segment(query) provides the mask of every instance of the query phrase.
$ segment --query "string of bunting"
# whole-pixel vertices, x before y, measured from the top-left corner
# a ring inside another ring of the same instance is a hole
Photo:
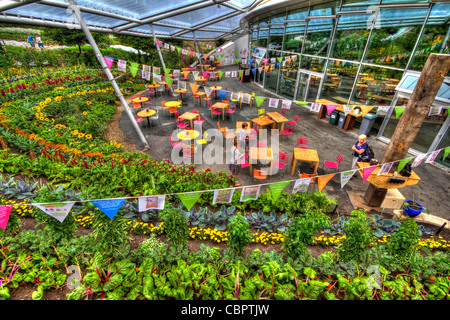
[[[356,172],[362,170],[363,184],[378,166],[380,169],[376,175],[385,175],[389,173],[394,163],[399,162],[397,172],[401,172],[405,165],[413,160],[411,167],[413,168],[419,166],[425,158],[425,163],[433,163],[441,151],[444,151],[443,160],[450,154],[450,147],[446,147],[432,152],[387,163],[375,165],[358,169],[354,169],[306,178],[289,180],[277,182],[221,189],[216,189],[148,196],[115,198],[73,201],[45,203],[30,203],[34,206],[61,222],[66,218],[75,203],[92,203],[112,220],[123,204],[128,199],[138,199],[138,211],[142,212],[153,209],[158,210],[163,210],[165,205],[165,198],[169,195],[177,195],[186,208],[190,210],[200,198],[203,193],[214,192],[213,205],[217,203],[231,203],[235,189],[241,189],[241,194],[240,201],[243,202],[253,200],[257,200],[262,186],[268,185],[271,191],[272,197],[277,200],[285,188],[292,182],[294,182],[292,194],[299,192],[306,192],[311,184],[312,179],[317,179],[319,192],[323,189],[333,177],[340,174],[341,190],[347,184]],[[9,218],[13,205],[0,205],[0,228],[6,229]]]

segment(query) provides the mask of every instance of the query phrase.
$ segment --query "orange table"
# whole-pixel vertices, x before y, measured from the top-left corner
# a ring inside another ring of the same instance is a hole
[[[263,128],[268,125],[273,125],[274,123],[274,121],[268,118],[262,117],[257,117],[259,118],[255,118],[250,121],[250,128],[252,128],[254,123],[258,125],[259,125],[260,129],[264,129]],[[262,132],[263,131],[259,130],[260,138],[262,134]]]
[[[252,160],[269,161],[270,165],[270,176],[272,173],[272,168],[271,164],[273,160],[272,148],[265,148],[251,147],[249,151],[250,174],[252,174]]]
[[[206,79],[202,77],[199,77],[195,78],[195,80],[197,85],[200,81],[201,84],[203,81],[204,85],[206,85],[207,79]]]
[[[155,88],[160,87],[160,84],[152,84],[148,85],[148,88]]]
[[[149,117],[150,117],[156,114],[156,111],[152,109],[144,109],[146,110],[139,111],[136,115],[142,118],[146,117],[148,122],[149,127],[150,126],[150,122]]]
[[[311,166],[315,163],[314,174],[315,172],[316,174],[319,163],[319,159],[318,155],[317,150],[309,149],[298,148],[294,148],[294,155],[291,162],[292,167],[291,176],[293,176],[296,167],[297,161],[300,161],[311,162]]]
[[[200,115],[196,113],[189,112],[185,112],[184,114],[179,116],[178,119],[182,119],[190,121],[190,127],[193,128],[193,120],[197,118],[200,119]]]
[[[186,93],[187,91],[187,89],[174,89],[174,93],[175,92],[180,94],[180,97],[183,105],[184,100],[183,102],[183,97],[182,93]]]
[[[200,105],[203,106],[203,96],[207,95],[206,94],[206,92],[199,92],[197,91],[195,95],[198,95],[200,98]]]
[[[136,98],[131,101],[138,103],[141,103],[141,107],[142,107],[142,103],[148,101],[148,98],[146,97],[138,97],[140,98]]]
[[[277,125],[281,123],[281,126],[280,131],[283,130],[285,122],[289,121],[288,119],[281,114],[277,112],[270,112],[266,114],[274,121],[273,128],[274,130],[276,126]]]
[[[180,104],[180,102],[178,101],[169,101],[165,103],[165,107],[178,107]]]
[[[223,109],[222,110],[223,115],[223,119],[224,121],[225,109],[227,109],[229,106],[229,104],[220,102],[218,102],[213,105],[212,104],[211,111],[211,119],[213,116],[213,108]]]

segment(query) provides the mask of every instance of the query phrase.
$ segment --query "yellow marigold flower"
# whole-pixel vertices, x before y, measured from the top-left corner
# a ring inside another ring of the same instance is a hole
[[[87,112],[85,111],[84,110],[83,115],[87,115]]]

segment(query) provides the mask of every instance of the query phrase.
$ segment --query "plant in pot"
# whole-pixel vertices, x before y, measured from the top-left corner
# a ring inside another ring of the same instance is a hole
[[[419,203],[415,201],[411,200],[406,200],[403,205],[403,213],[406,215],[410,217],[415,217],[419,215],[424,209],[424,207]]]

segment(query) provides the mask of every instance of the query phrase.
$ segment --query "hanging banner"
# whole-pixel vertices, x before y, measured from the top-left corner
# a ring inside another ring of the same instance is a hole
[[[89,201],[96,206],[112,220],[117,213],[120,208],[123,204],[125,202],[126,198],[122,198],[124,199],[115,199],[99,200],[95,200]]]
[[[170,73],[171,69],[167,68],[163,68],[164,72],[164,75],[167,77]]]
[[[241,80],[244,70],[238,70],[239,76],[239,77]]]
[[[421,154],[417,156],[411,166],[412,167],[416,167],[421,164],[421,163],[423,160],[427,155],[428,154]]]
[[[343,189],[343,188],[350,180],[357,171],[357,169],[353,170],[352,170],[341,173],[341,189]]]
[[[319,176],[317,177],[318,181],[318,187],[320,193],[321,191],[324,187],[335,175],[336,174],[329,174],[327,175]]]
[[[225,73],[225,77],[228,78],[229,78],[231,74],[232,73],[228,71],[226,72]]]
[[[231,77],[237,77],[237,71],[232,71],[231,73]]]
[[[109,69],[111,69],[114,59],[114,58],[109,57],[105,56],[104,55],[104,59]]]
[[[212,92],[213,92],[213,88],[209,87],[206,87],[205,85],[204,89],[207,97],[208,98],[210,97]]]
[[[284,189],[290,182],[291,181],[283,181],[279,182],[271,183],[269,186],[272,193],[273,200],[277,201],[281,193]]]
[[[232,199],[234,192],[235,189],[225,189],[221,190],[215,190],[214,193],[213,203],[211,204],[215,205],[217,203],[229,203],[233,200]]]
[[[399,172],[404,168],[407,163],[413,159],[413,157],[411,157],[409,158],[400,160],[399,163],[398,167],[397,168],[397,172]]]
[[[360,106],[361,110],[362,116],[363,117],[373,109],[373,106],[366,106],[362,105]]]
[[[160,195],[162,196],[146,196],[138,197],[138,211],[141,212],[154,209],[157,210],[163,210],[165,205],[165,195]]]
[[[294,194],[298,192],[306,192],[308,189],[312,179],[310,178],[306,178],[304,179],[300,179],[296,180],[293,189],[292,194]]]
[[[273,108],[277,108],[278,106],[279,99],[270,98],[269,101],[269,107]]]
[[[258,196],[259,196],[260,188],[262,186],[254,186],[250,187],[243,187],[243,189],[241,195],[240,202],[244,202],[250,200],[257,200]]]
[[[376,115],[379,116],[384,116],[386,115],[390,108],[391,107],[377,107],[377,110]]]
[[[199,76],[199,72],[198,71],[194,71],[192,72],[195,79],[196,78]]]
[[[188,53],[187,49],[182,49],[181,52],[181,54],[185,55],[189,54]]]
[[[318,103],[315,102],[311,104],[311,106],[310,111],[315,112],[319,112],[320,110],[321,105],[322,104]]]
[[[178,196],[188,211],[192,208],[202,195],[202,192],[198,192],[196,193],[190,193],[182,194],[178,194]]]
[[[255,100],[257,104],[258,108],[266,98],[264,97],[255,96]]]
[[[268,58],[264,58],[263,60],[265,65],[266,63],[266,66],[269,60]]]
[[[189,83],[190,86],[193,94],[194,96],[198,90],[200,87],[201,86],[193,83]]]
[[[448,147],[444,149],[444,153],[442,161],[444,161],[449,154],[450,152],[450,147]]]
[[[254,60],[255,59],[249,59],[249,65],[252,65]]]
[[[162,73],[160,71],[160,67],[157,67],[153,66],[153,73],[158,74]]]
[[[434,161],[437,157],[440,152],[440,150],[432,152],[431,153],[427,159],[426,159],[425,163],[433,163]]]
[[[363,184],[371,174],[377,167],[378,166],[370,166],[372,167],[367,167],[362,169],[363,173]]]
[[[395,110],[396,118],[397,118],[403,113],[406,108],[407,107],[396,107],[394,108]]]
[[[133,77],[136,77],[139,67],[139,64],[137,63],[131,62],[130,65],[130,71]]]
[[[128,63],[124,60],[118,60],[118,70],[124,72],[126,72],[126,63]]]
[[[180,74],[180,70],[178,69],[174,69],[173,71],[173,75],[174,79],[179,79]]]
[[[186,82],[184,81],[178,81],[177,87],[178,85],[178,89],[182,90],[186,90],[187,88]]]
[[[326,104],[327,112],[329,116],[335,109],[336,109],[338,105],[328,104]]]
[[[218,90],[219,95],[221,100],[224,100],[228,92],[229,91],[222,90]]]
[[[184,79],[187,80],[188,80],[188,77],[190,73],[190,71],[182,71],[183,75],[184,75]]]
[[[209,72],[204,72],[206,71],[202,72],[202,77],[206,79],[208,78]]]
[[[164,48],[166,49],[170,49],[170,45],[168,43],[164,43]]]
[[[271,63],[276,63],[276,58],[272,58],[270,59]]]
[[[345,116],[347,116],[354,108],[354,106],[348,105],[344,105],[343,107]]]
[[[165,80],[167,84],[167,86],[169,89],[172,85],[174,81],[174,79],[169,77],[166,77]]]
[[[54,218],[60,222],[62,223],[69,213],[72,207],[75,203],[75,201],[70,201],[72,202],[66,202],[44,203],[33,203],[32,205],[38,208],[48,215]]]
[[[171,51],[175,51],[175,46],[171,45],[170,44],[170,49]]]
[[[176,47],[176,49],[178,53],[179,55],[182,49],[180,47]]]
[[[159,83],[161,83],[162,79],[161,80],[161,76],[162,75],[158,74],[153,73],[153,81]]]
[[[281,104],[282,109],[288,109],[288,111],[291,107],[292,101],[290,100],[282,100],[282,106]]]
[[[254,76],[256,74],[256,70],[258,69],[254,68],[252,69],[251,70]]]
[[[240,64],[238,63],[242,60],[240,59],[235,59],[236,64]]]
[[[10,215],[13,205],[0,205],[0,228],[6,230],[6,228]]]
[[[162,43],[162,41],[158,40],[157,39],[157,43],[158,47],[160,47]]]
[[[218,71],[219,79],[221,79],[223,74],[225,73],[222,71]]]
[[[389,174],[390,171],[394,163],[395,162],[390,162],[392,163],[387,163],[383,164],[378,173],[377,172],[377,176],[380,176],[382,174],[387,175],[385,174]]]

